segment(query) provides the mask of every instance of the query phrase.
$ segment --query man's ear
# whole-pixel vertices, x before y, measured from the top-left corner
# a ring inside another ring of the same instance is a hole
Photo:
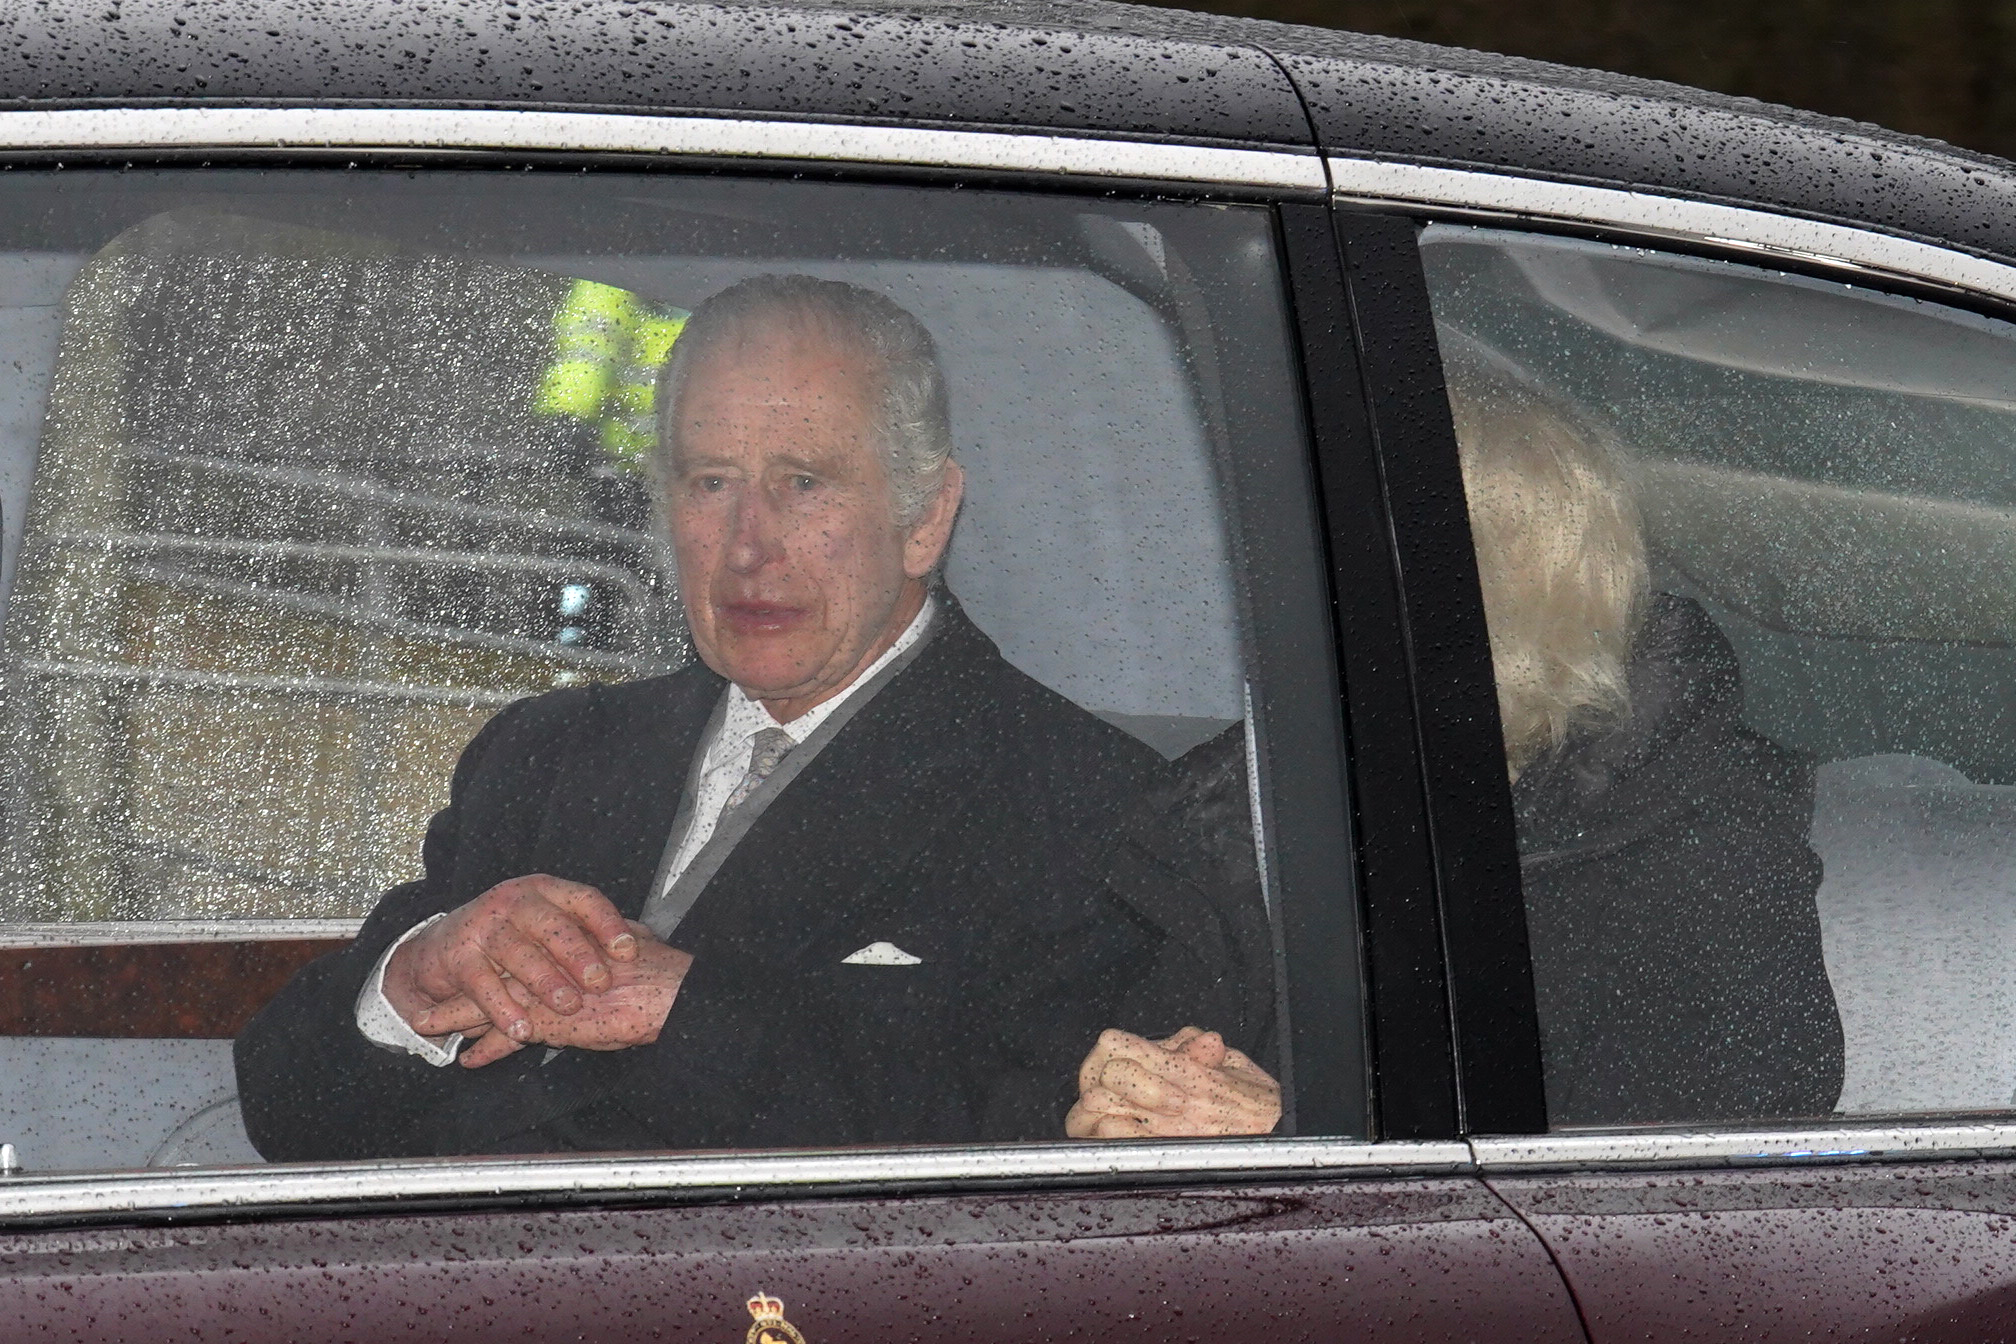
[[[947,547],[963,494],[963,471],[957,463],[947,460],[938,492],[917,523],[912,526],[905,542],[904,568],[908,578],[919,579],[930,573],[939,563]]]

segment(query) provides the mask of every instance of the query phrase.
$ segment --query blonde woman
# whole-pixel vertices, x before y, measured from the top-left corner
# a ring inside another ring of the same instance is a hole
[[[1805,843],[1812,802],[1811,764],[1743,725],[1739,665],[1727,641],[1699,605],[1675,594],[1650,594],[1643,532],[1615,459],[1587,417],[1564,408],[1516,370],[1461,335],[1443,332],[1450,395],[1476,547],[1517,825],[1551,1124],[1576,1125],[1749,1119],[1827,1113],[1839,1096],[1843,1056],[1841,1028],[1825,970],[1815,900],[1821,864]],[[1267,1133],[1279,1120],[1279,1088],[1265,1071],[1215,1033],[1189,1028],[1160,1040],[1109,1030],[1085,1061],[1066,1131],[1078,1137]],[[1219,886],[1221,901],[1246,909],[1253,898]],[[1250,837],[1225,827],[1222,844],[1250,847]]]

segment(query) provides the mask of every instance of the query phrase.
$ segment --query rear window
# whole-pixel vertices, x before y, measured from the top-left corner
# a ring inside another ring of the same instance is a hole
[[[1478,545],[1520,841],[1552,1119],[1563,1125],[2009,1110],[2016,1095],[2016,987],[2006,955],[2016,837],[2016,609],[2010,577],[2016,529],[2016,326],[1957,308],[1781,270],[1579,240],[1437,225],[1423,239]]]

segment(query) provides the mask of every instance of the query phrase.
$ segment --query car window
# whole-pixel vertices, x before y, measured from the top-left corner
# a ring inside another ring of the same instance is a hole
[[[1060,1138],[1102,1029],[1127,1031],[1087,1076],[1140,1049],[1259,1080],[1249,1133],[1279,1116],[1275,951],[1262,802],[1268,732],[1293,731],[1295,705],[1270,701],[1269,629],[1294,615],[1253,599],[1239,504],[1297,478],[1278,447],[1300,440],[1269,216],[1264,208],[1109,202],[911,188],[672,177],[207,171],[10,178],[19,205],[0,228],[0,342],[14,371],[0,417],[0,643],[8,689],[0,735],[0,952],[23,987],[0,1030],[5,1074],[50,1080],[0,1100],[0,1131],[29,1169],[472,1152],[673,1149]],[[1085,1132],[1147,1132],[1128,1097],[1106,1091]],[[1272,528],[1270,545],[1315,571],[1313,538],[1298,516]]]
[[[1767,268],[1558,237],[1436,225],[1422,238],[1477,544],[1518,832],[1551,1122],[1558,1126],[2010,1109],[2016,1098],[2016,980],[2004,955],[2016,850],[2016,620],[2009,571],[2016,502],[2016,325],[1949,306]]]

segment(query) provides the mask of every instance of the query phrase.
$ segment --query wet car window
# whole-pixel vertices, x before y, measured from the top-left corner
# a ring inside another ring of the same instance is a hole
[[[2016,863],[2016,585],[2016,326],[1951,307],[1785,272],[1561,238],[1438,225],[1423,236],[1477,546],[1512,782],[1552,1123],[1563,1125],[2008,1110],[2016,1098],[2016,965],[2006,955]]]
[[[0,405],[0,604],[7,697],[0,733],[0,956],[10,965],[0,1069],[48,1086],[0,1098],[0,1133],[30,1169],[420,1154],[1061,1139],[1150,1133],[1139,1080],[1166,1066],[1218,1071],[1248,1101],[1201,1132],[1265,1132],[1279,1118],[1273,942],[1254,837],[1249,617],[1225,495],[1228,464],[1256,441],[1278,448],[1293,395],[1266,211],[710,178],[214,171],[15,179],[0,239],[0,344],[14,372]]]

